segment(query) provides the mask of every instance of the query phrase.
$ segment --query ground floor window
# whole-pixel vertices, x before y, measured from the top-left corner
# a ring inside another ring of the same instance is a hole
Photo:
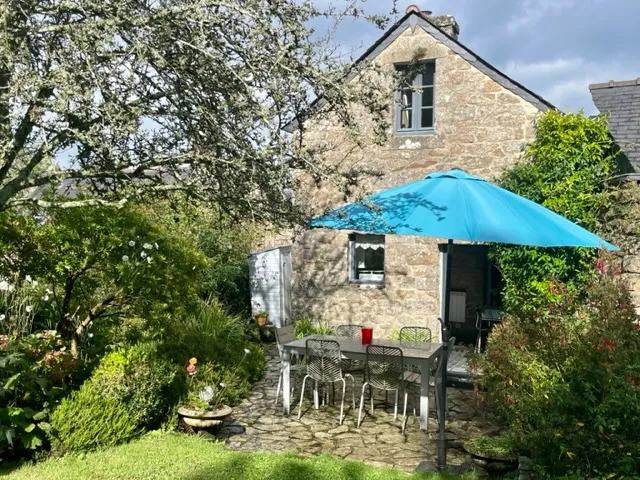
[[[385,237],[381,235],[350,234],[349,239],[350,278],[349,279],[351,283],[367,284],[384,284]]]

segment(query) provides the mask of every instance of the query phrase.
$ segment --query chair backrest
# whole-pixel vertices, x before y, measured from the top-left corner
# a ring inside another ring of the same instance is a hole
[[[355,339],[361,338],[361,331],[363,326],[359,325],[345,324],[344,325],[340,325],[336,327],[336,335],[340,337],[346,338]]]
[[[295,340],[295,329],[294,325],[288,325],[283,327],[277,328],[275,330],[276,343],[280,354],[282,357],[282,345]]]
[[[388,390],[395,390],[403,387],[404,371],[404,364],[402,350],[396,347],[390,347],[379,345],[368,345],[366,351],[366,362],[365,367],[366,381],[372,386],[379,389]]]
[[[400,341],[404,341],[420,343],[426,343],[432,341],[432,333],[430,328],[417,326],[405,326],[400,329],[399,337]]]
[[[312,379],[322,382],[334,382],[343,378],[342,373],[341,353],[339,343],[333,340],[320,340],[310,339],[306,341],[306,353],[307,373]]]

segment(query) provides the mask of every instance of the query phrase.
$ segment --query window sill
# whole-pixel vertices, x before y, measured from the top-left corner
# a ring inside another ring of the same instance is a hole
[[[397,136],[403,137],[410,136],[422,136],[433,135],[435,134],[435,130],[436,129],[432,128],[431,129],[417,130],[405,131],[399,130],[395,130],[394,133]]]
[[[353,287],[367,289],[384,289],[385,287],[385,283],[383,282],[376,282],[358,281],[350,280],[349,285]]]

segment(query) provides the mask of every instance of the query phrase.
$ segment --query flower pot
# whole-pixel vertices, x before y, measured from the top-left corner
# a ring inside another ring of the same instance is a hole
[[[267,317],[264,315],[258,315],[255,317],[256,323],[260,326],[265,326],[267,321]]]
[[[225,418],[232,414],[232,407],[224,406],[219,408],[210,410],[197,410],[184,407],[179,407],[178,412],[179,418],[184,424],[192,429],[213,429],[221,426]]]
[[[518,467],[518,459],[516,455],[512,453],[502,452],[481,448],[475,445],[470,441],[466,441],[463,445],[464,450],[468,452],[472,457],[473,462],[491,474],[502,474],[516,470]]]

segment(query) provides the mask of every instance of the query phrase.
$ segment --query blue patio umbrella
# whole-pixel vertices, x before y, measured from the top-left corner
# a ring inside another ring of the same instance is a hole
[[[424,179],[382,191],[366,198],[362,202],[348,204],[310,221],[310,228],[344,229],[370,233],[383,234],[429,236],[448,239],[444,305],[444,336],[448,328],[451,281],[451,261],[453,240],[500,243],[544,247],[577,247],[600,248],[616,251],[617,247],[574,223],[538,204],[458,169],[445,172],[437,172],[427,175]],[[442,467],[446,462],[446,453],[444,437],[444,422],[440,422],[440,447],[438,453],[438,464]]]

